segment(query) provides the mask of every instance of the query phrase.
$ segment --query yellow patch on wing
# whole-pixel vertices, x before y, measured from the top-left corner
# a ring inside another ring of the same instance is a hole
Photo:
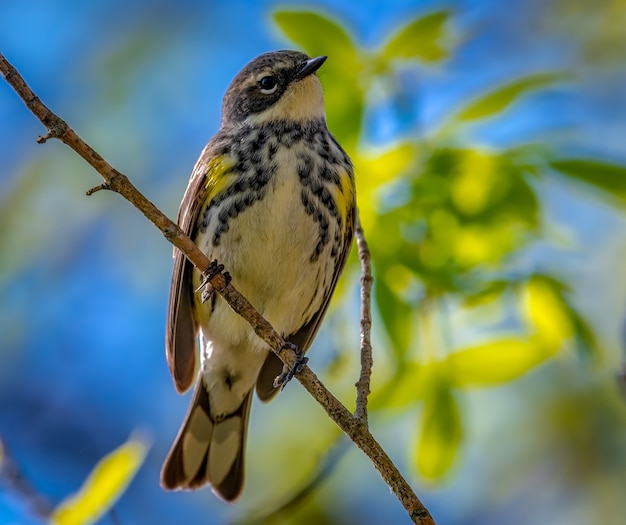
[[[341,170],[339,173],[340,185],[333,187],[334,197],[341,220],[345,224],[349,209],[353,206],[354,194],[354,188],[351,177],[346,170]]]
[[[227,155],[221,155],[211,159],[207,164],[206,173],[205,188],[207,192],[207,200],[210,200],[214,198],[223,191],[231,183],[233,176],[232,169],[234,165],[232,158]]]

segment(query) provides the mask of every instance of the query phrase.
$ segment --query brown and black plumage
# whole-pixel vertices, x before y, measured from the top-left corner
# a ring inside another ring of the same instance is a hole
[[[326,57],[311,58],[297,51],[278,51],[259,56],[242,69],[229,86],[224,98],[220,131],[209,142],[197,162],[179,210],[178,223],[208,257],[221,262],[231,275],[233,284],[280,333],[304,352],[309,348],[319,328],[351,247],[355,216],[354,170],[348,157],[326,127],[322,89],[316,73]],[[189,411],[162,469],[162,485],[169,489],[194,489],[208,482],[220,498],[231,501],[240,495],[244,479],[244,458],[248,420],[254,387],[264,402],[275,396],[274,378],[282,371],[282,364],[244,320],[235,314],[218,295],[203,304],[195,291],[201,284],[201,275],[179,252],[175,252],[167,322],[166,355],[177,390],[182,393],[196,383]]]

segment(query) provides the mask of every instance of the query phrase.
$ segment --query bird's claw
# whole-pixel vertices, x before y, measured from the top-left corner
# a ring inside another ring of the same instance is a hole
[[[214,288],[210,285],[210,281],[217,275],[222,274],[226,282],[226,286],[230,283],[232,279],[229,273],[224,271],[224,264],[218,264],[217,260],[212,260],[207,268],[202,275],[202,282],[195,291],[196,293],[204,288],[201,297],[202,303],[208,301],[214,293]]]
[[[297,346],[289,342],[285,342],[282,348],[291,350],[295,355],[295,360],[292,367],[284,365],[283,370],[275,379],[273,384],[275,388],[281,387],[281,391],[294,376],[302,371],[308,362],[308,359],[305,355]]]

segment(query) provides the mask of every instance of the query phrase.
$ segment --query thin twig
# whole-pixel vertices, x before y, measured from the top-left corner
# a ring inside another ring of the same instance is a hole
[[[4,443],[0,440],[0,480],[16,494],[20,495],[30,506],[38,517],[47,520],[51,515],[53,511],[53,505],[31,485],[23,474],[15,461],[8,452]]]
[[[74,150],[105,179],[105,188],[119,193],[140,211],[161,231],[168,241],[173,244],[204,274],[209,267],[210,261],[188,236],[133,186],[127,177],[112,167],[92,148],[79,137],[68,125],[41,102],[14,67],[0,53],[0,71],[34,115],[46,126],[48,133],[40,140],[44,141],[48,138],[57,138]],[[339,427],[370,459],[385,481],[405,508],[414,523],[429,525],[434,523],[429,513],[390,459],[366,427],[342,405],[306,365],[296,377],[304,387],[322,406],[326,412]],[[287,366],[292,367],[295,360],[294,353],[287,349],[284,340],[273,328],[227,280],[222,272],[210,279],[211,286],[223,297],[233,310],[249,322],[257,335],[263,339]]]
[[[121,522],[115,508],[111,508],[109,512],[108,513],[110,520],[113,525],[121,525]]]
[[[367,405],[370,390],[370,382],[373,363],[373,355],[371,341],[371,328],[372,324],[371,309],[371,292],[373,281],[371,269],[371,254],[361,225],[359,213],[357,211],[356,230],[356,237],[361,268],[361,368],[359,380],[356,384],[357,391],[356,406],[354,416],[366,426],[368,422]]]
[[[289,497],[289,499],[282,503],[276,508],[269,511],[253,513],[241,520],[233,523],[232,525],[250,525],[260,523],[271,523],[278,522],[285,516],[293,515],[293,512],[309,498],[331,475],[348,449],[348,441],[339,433],[338,438],[325,453],[323,457],[317,463],[316,470],[304,486],[298,488],[296,492]],[[264,506],[268,505],[264,500]]]

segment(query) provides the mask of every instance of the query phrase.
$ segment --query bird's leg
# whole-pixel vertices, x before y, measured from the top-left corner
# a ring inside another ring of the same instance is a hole
[[[292,367],[285,365],[284,364],[282,373],[276,377],[273,383],[274,387],[281,387],[281,390],[284,389],[288,382],[297,374],[303,370],[309,360],[302,351],[297,346],[290,342],[285,341],[282,348],[291,350],[295,355],[295,360]]]
[[[202,304],[203,303],[210,299],[215,291],[210,282],[214,277],[222,272],[226,282],[226,287],[231,281],[231,277],[229,273],[224,271],[224,265],[218,264],[217,260],[212,260],[207,268],[202,275],[202,281],[199,287],[195,290],[196,294],[200,290],[204,288],[201,297]]]

